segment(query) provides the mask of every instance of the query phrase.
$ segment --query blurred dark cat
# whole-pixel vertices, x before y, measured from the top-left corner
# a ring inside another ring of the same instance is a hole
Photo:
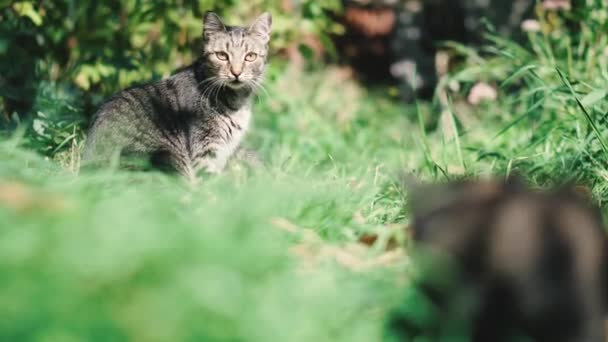
[[[267,59],[271,27],[271,15],[265,12],[248,27],[226,26],[216,14],[209,12],[204,17],[204,44],[202,56],[195,62],[169,78],[158,82],[130,88],[115,95],[101,107],[94,117],[87,139],[83,158],[85,163],[99,165],[109,164],[112,158],[136,157],[148,160],[155,166],[168,166],[194,181],[199,170],[215,173],[221,172],[230,158],[235,154],[250,124],[251,116],[251,99],[255,90],[261,86]],[[251,153],[239,151],[238,155],[251,157]]]
[[[464,311],[471,320],[472,342],[509,341],[518,334],[543,342],[604,342],[604,316],[607,310],[608,268],[608,243],[599,211],[573,191],[536,192],[529,189],[516,180],[507,182],[489,181],[465,181],[443,185],[414,187],[410,194],[410,204],[414,217],[412,229],[415,244],[438,260],[450,260],[443,267],[460,269],[459,275],[446,283],[436,268],[431,267],[431,273],[422,277],[420,284],[433,303],[443,313],[429,333],[439,335],[447,323],[461,317],[451,316],[450,312],[463,312],[462,297],[471,296],[470,306]],[[390,327],[395,334],[404,338],[411,335],[413,324],[403,317],[396,315],[391,318]]]

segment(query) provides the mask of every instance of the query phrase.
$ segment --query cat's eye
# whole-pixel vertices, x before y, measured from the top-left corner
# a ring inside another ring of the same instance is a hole
[[[217,51],[216,56],[219,60],[224,61],[228,60],[229,58],[228,54],[227,54],[224,52],[218,52]]]
[[[249,62],[255,61],[257,59],[258,55],[254,53],[249,53],[245,56],[245,60]]]

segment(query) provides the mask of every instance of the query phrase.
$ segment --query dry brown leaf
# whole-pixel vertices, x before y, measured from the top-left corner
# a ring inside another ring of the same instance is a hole
[[[587,186],[583,185],[576,185],[573,190],[580,195],[586,197],[591,197],[592,195],[592,191]]]
[[[341,246],[334,246],[323,241],[313,230],[299,227],[291,222],[283,218],[276,218],[271,221],[274,226],[286,232],[293,234],[299,234],[303,240],[300,243],[290,248],[290,252],[299,258],[306,270],[310,270],[323,261],[332,260],[344,267],[354,271],[364,271],[380,267],[385,267],[404,260],[405,254],[402,248],[395,248],[385,253],[375,256],[370,255],[370,250],[367,245],[359,242],[346,244]]]
[[[400,248],[400,243],[397,236],[400,232],[407,232],[411,231],[405,225],[401,224],[391,224],[384,227],[389,230],[389,236],[386,242],[385,251],[391,251]],[[369,247],[373,247],[377,243],[380,238],[380,235],[376,233],[363,234],[358,240],[360,243]]]
[[[375,244],[379,239],[379,235],[377,234],[365,234],[360,237],[358,241],[362,244],[367,246],[370,247],[374,246]],[[399,243],[396,238],[396,237],[392,235],[392,237],[391,235],[386,243],[385,249],[386,251],[390,251],[398,248],[399,247]]]
[[[312,230],[299,227],[286,219],[282,218],[276,218],[272,220],[274,226],[280,229],[293,234],[301,234],[302,238],[306,241],[313,242],[321,241],[321,238]]]
[[[17,211],[40,210],[60,210],[65,208],[65,202],[60,198],[46,194],[35,192],[32,188],[17,182],[0,182],[0,206],[9,208]]]

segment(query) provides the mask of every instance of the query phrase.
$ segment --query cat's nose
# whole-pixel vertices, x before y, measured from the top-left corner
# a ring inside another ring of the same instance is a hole
[[[240,78],[238,77],[242,74],[242,70],[243,69],[232,66],[230,69],[231,72],[233,76],[237,79]]]

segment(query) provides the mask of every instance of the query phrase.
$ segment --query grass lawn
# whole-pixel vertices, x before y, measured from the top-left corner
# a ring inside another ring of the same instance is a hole
[[[167,174],[114,171],[76,174],[81,140],[72,140],[53,158],[44,158],[28,149],[20,131],[0,143],[0,339],[15,341],[108,341],[127,340],[150,341],[185,340],[212,341],[381,341],[387,312],[401,303],[408,284],[407,232],[407,196],[398,186],[397,175],[402,171],[413,172],[430,181],[463,176],[506,175],[514,171],[524,173],[529,181],[542,187],[569,178],[588,187],[602,205],[608,197],[604,125],[600,119],[605,111],[606,57],[590,67],[594,77],[585,79],[586,63],[569,70],[562,80],[553,64],[541,64],[542,55],[535,54],[517,63],[499,59],[480,62],[450,78],[463,84],[482,73],[518,85],[518,91],[507,96],[501,92],[497,101],[471,109],[456,96],[443,109],[430,103],[404,105],[383,94],[365,90],[333,68],[314,72],[301,72],[275,65],[268,76],[267,93],[260,94],[254,111],[255,123],[246,144],[259,150],[267,162],[267,170],[256,171],[235,167],[222,176],[206,177],[196,188]],[[377,235],[377,241],[370,246],[358,242],[363,235]],[[401,249],[387,248],[393,238],[402,243]]]

